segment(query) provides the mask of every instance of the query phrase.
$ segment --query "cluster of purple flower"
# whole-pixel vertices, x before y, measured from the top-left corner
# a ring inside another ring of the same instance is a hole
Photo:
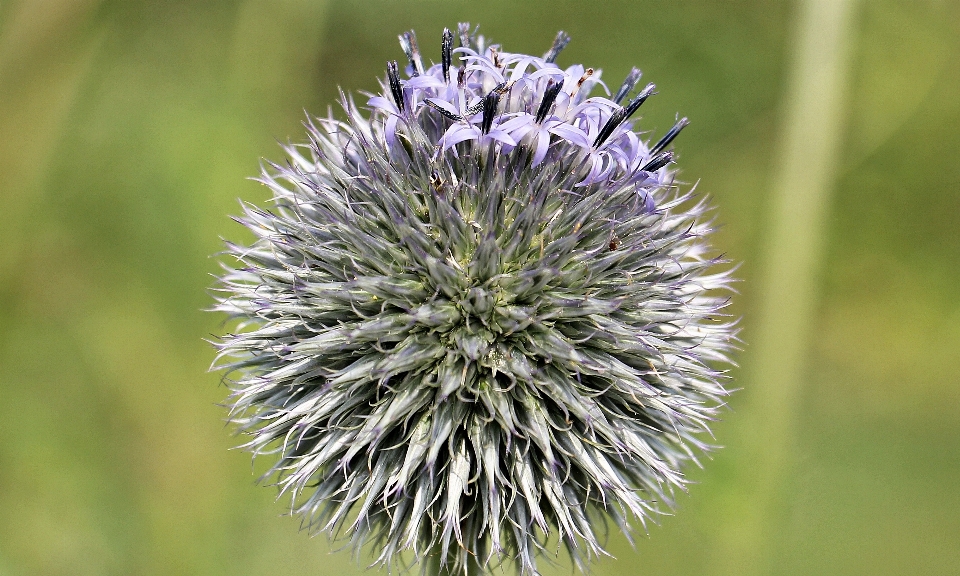
[[[448,151],[458,156],[457,145],[466,143],[483,149],[491,145],[499,146],[502,155],[520,147],[532,152],[531,167],[539,166],[552,153],[554,161],[568,158],[587,167],[578,187],[602,181],[619,184],[662,185],[671,174],[666,168],[673,160],[673,152],[666,148],[688,122],[683,118],[651,148],[632,129],[629,118],[655,90],[652,83],[627,100],[642,75],[634,67],[612,98],[589,95],[596,85],[604,86],[600,71],[577,64],[561,70],[554,61],[570,37],[560,31],[551,49],[542,57],[501,52],[496,45],[485,46],[482,36],[471,36],[467,28],[460,26],[461,47],[453,49],[453,33],[444,30],[441,62],[425,69],[413,32],[401,35],[401,43],[408,58],[407,79],[401,80],[396,62],[389,63],[387,83],[383,86],[384,96],[371,96],[367,105],[386,117],[382,124],[375,124],[391,149],[397,146],[397,131],[413,124],[442,126],[442,133],[436,141],[436,156]],[[459,56],[461,65],[454,69],[454,57]],[[427,120],[422,115],[435,115]]]

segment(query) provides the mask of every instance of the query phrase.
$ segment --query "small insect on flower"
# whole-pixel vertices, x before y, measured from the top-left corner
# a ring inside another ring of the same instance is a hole
[[[731,278],[709,246],[708,207],[674,182],[672,141],[686,125],[685,117],[652,146],[633,128],[634,113],[655,94],[652,83],[633,94],[641,74],[634,68],[612,98],[590,95],[602,85],[600,70],[554,63],[569,39],[562,31],[543,57],[505,52],[461,24],[457,34],[444,30],[438,64],[426,66],[413,31],[399,37],[408,65],[389,62],[379,95],[369,95],[365,108],[343,96],[345,119],[323,118],[307,122],[308,144],[286,146],[287,162],[267,165],[259,179],[275,195],[270,210],[245,204],[240,222],[256,236],[251,246],[230,245],[214,308],[237,322],[233,332],[221,337],[215,369],[226,369],[231,420],[250,438],[245,448],[273,459],[269,474],[309,530],[347,537],[359,548],[368,542],[378,562],[391,567],[411,559],[444,572],[481,573],[503,562],[515,563],[524,576],[534,575],[549,541],[560,542],[580,569],[601,553],[604,524],[611,521],[624,532],[670,508],[675,490],[684,486],[683,466],[709,447],[704,438],[723,403],[728,353],[736,343],[736,324],[725,314]]]

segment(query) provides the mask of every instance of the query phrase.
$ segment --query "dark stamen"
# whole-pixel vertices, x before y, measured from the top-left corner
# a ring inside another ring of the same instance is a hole
[[[442,36],[442,47],[441,60],[443,77],[445,82],[449,83],[450,79],[449,74],[449,69],[452,63],[453,36],[451,32],[448,28],[444,28]]]
[[[464,119],[460,115],[454,114],[445,109],[429,99],[424,101],[425,104],[428,105],[439,112],[443,116],[451,120],[456,121],[461,121]]]
[[[634,66],[623,82],[613,99],[619,105],[621,102],[637,84],[641,77],[641,71]]]
[[[461,65],[458,70],[458,74],[457,79],[459,89],[465,89],[465,81],[466,71],[465,67]]]
[[[648,84],[643,91],[638,94],[626,107],[622,107],[615,111],[601,129],[598,134],[593,144],[594,148],[599,146],[610,137],[617,127],[633,114],[653,92],[655,84]]]
[[[481,126],[481,132],[486,135],[492,127],[493,120],[499,103],[500,94],[495,88],[485,96],[483,100],[483,114]]]
[[[688,118],[684,117],[677,122],[653,147],[650,152],[651,155],[656,155],[673,141],[683,128],[689,124]]]
[[[467,22],[458,23],[458,30],[460,43],[460,47],[470,48],[472,43],[472,35],[470,32],[470,24]]]
[[[399,111],[403,113],[404,107],[404,102],[402,89],[399,77],[397,61],[391,61],[387,63],[388,79],[391,93]]]
[[[593,144],[594,149],[598,147],[611,136],[613,132],[626,118],[625,109],[621,107],[613,112],[610,117],[600,130]]]
[[[412,69],[412,76],[417,76],[423,73],[423,66],[421,57],[416,39],[415,33],[411,30],[400,35],[399,37],[401,46],[408,59]]]
[[[562,88],[562,83],[558,83],[550,80],[544,92],[543,99],[537,111],[535,120],[538,124],[542,123],[545,119]]]
[[[651,83],[646,86],[640,93],[635,96],[633,100],[625,107],[626,115],[625,119],[630,117],[645,101],[649,96],[653,94],[653,90],[655,89],[655,85]]]
[[[481,99],[480,101],[472,106],[468,107],[465,111],[467,117],[472,116],[482,111],[485,105],[485,99]],[[498,98],[508,90],[507,83],[503,82],[493,88],[489,94],[494,93],[496,94]]]
[[[652,158],[644,165],[640,169],[641,171],[652,172],[657,170],[665,166],[673,161],[674,157],[673,151],[666,151]]]
[[[543,55],[543,60],[548,63],[554,63],[560,52],[564,49],[571,39],[562,29],[556,36],[552,46],[548,52]]]

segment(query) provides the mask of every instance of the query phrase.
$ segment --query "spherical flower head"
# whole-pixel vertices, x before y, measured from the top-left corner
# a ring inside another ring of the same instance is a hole
[[[594,69],[554,63],[568,39],[562,32],[544,57],[503,52],[461,24],[458,45],[449,29],[442,34],[440,63],[426,67],[412,31],[400,37],[408,65],[389,63],[381,91],[359,106],[344,95],[345,120],[321,118],[308,122],[309,144],[286,146],[287,163],[268,165],[259,180],[274,192],[271,210],[245,205],[241,222],[257,237],[249,247],[228,244],[227,253],[239,263],[221,277],[215,309],[238,321],[236,331],[221,338],[216,367],[228,369],[230,417],[251,439],[243,446],[274,461],[269,473],[308,529],[348,537],[358,547],[369,542],[379,564],[432,560],[453,573],[514,561],[523,575],[532,575],[549,541],[560,542],[580,568],[603,551],[601,539],[608,521],[625,532],[670,507],[675,489],[684,487],[683,466],[706,448],[704,437],[727,393],[721,383],[735,336],[735,326],[724,313],[730,279],[707,244],[706,205],[675,185],[671,145],[686,118],[653,144],[634,129],[631,117],[653,93],[653,84],[635,91],[641,74],[635,69],[611,97]]]

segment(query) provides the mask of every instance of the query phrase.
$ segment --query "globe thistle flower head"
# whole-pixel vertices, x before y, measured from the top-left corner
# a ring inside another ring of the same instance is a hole
[[[370,543],[379,563],[390,565],[431,557],[450,572],[514,561],[523,575],[532,575],[549,542],[558,542],[581,568],[600,553],[607,521],[629,534],[631,519],[643,522],[670,507],[674,491],[686,484],[681,468],[708,447],[702,439],[727,394],[721,383],[736,329],[723,313],[730,279],[707,245],[706,205],[675,185],[671,143],[687,122],[684,117],[658,141],[648,142],[633,126],[636,111],[655,94],[652,83],[639,89],[640,72],[634,69],[611,96],[597,70],[578,65],[562,68],[555,61],[569,39],[562,31],[543,57],[504,52],[463,25],[441,37],[440,63],[426,66],[413,31],[399,36],[407,66],[389,62],[380,94],[369,94],[364,107],[343,95],[344,120],[327,117],[308,122],[309,144],[285,146],[288,162],[266,166],[260,179],[274,194],[270,211],[246,204],[240,221],[256,236],[251,246],[228,245],[227,251],[239,264],[222,275],[215,308],[238,321],[236,331],[221,338],[216,367],[228,369],[230,417],[250,438],[244,447],[273,459],[270,476],[309,530],[348,537],[357,547]]]

